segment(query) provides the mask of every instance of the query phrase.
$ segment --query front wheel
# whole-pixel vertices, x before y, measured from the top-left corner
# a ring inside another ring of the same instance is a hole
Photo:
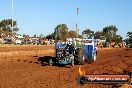
[[[72,55],[70,55],[71,62],[71,66],[74,67],[74,56]]]
[[[74,67],[74,60],[71,61],[71,66]]]
[[[93,58],[93,61],[96,61],[97,55],[97,51],[96,51]]]
[[[49,65],[52,66],[52,59],[49,59]]]

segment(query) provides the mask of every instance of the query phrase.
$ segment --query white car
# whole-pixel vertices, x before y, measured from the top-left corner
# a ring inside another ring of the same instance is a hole
[[[18,44],[22,44],[22,41],[19,39],[17,39],[15,43]]]

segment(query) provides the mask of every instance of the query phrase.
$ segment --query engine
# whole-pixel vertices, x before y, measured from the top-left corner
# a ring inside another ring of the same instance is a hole
[[[74,50],[75,52],[74,47],[75,46],[67,44],[63,47],[57,47],[56,52],[57,59],[62,60],[71,58],[69,57],[74,55]]]

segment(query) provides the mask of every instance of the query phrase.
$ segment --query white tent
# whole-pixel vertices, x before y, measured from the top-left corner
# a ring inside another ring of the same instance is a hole
[[[15,37],[20,38],[25,38],[22,36],[18,35]]]

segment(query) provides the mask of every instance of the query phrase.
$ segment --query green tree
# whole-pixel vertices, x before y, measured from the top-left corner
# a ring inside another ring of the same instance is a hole
[[[93,31],[90,29],[85,29],[82,33],[82,35],[87,35],[88,38],[92,38],[94,35],[94,31]]]
[[[74,31],[70,30],[68,33],[68,38],[76,38],[77,34],[76,31]]]
[[[118,43],[122,41],[122,37],[119,35],[117,35],[113,37],[111,41],[115,42],[119,42]]]
[[[34,38],[38,38],[37,37],[36,33],[35,35],[33,35]]]
[[[7,27],[8,26],[12,27],[12,19],[5,19],[1,21],[0,24],[1,29],[3,27]],[[15,21],[13,21],[13,27],[17,26],[17,22]]]
[[[103,32],[106,38],[106,42],[107,40],[108,42],[112,40],[116,35],[116,32],[119,30],[115,27],[117,26],[111,25],[109,26],[108,26],[104,28],[103,27]]]
[[[47,34],[46,39],[55,39],[55,33],[53,33],[48,35]]]
[[[18,31],[20,30],[15,26],[17,26],[17,22],[15,21],[13,21],[13,26],[14,28],[12,30],[12,19],[5,19],[1,21],[0,22],[0,31],[5,34],[12,34],[13,31],[17,32]]]
[[[20,29],[16,27],[14,28],[13,29],[14,32],[18,32],[19,30]]]
[[[127,32],[127,37],[128,35],[129,39],[132,39],[132,32]]]
[[[44,37],[43,34],[40,34],[39,37],[42,38]]]
[[[57,25],[55,29],[57,34],[58,35],[60,40],[63,41],[65,41],[68,36],[68,28],[66,24],[60,24],[58,25]]]
[[[83,38],[83,36],[82,35],[78,35],[78,38]]]
[[[98,31],[94,33],[95,38],[100,39],[100,36],[104,36],[104,33],[100,31]]]

